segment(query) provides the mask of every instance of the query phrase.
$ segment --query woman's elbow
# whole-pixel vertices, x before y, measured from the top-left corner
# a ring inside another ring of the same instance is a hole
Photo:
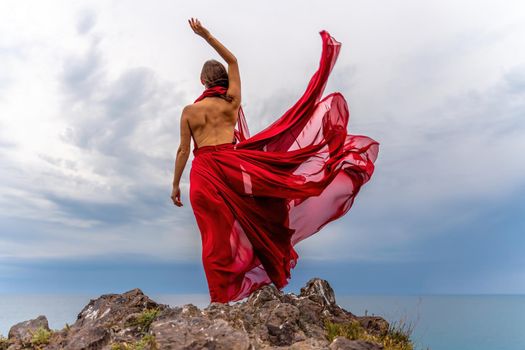
[[[177,154],[181,156],[189,156],[190,152],[190,147],[188,146],[179,146],[178,151],[177,149]]]

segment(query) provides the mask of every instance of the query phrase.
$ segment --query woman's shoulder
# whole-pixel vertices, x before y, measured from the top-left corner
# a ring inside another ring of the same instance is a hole
[[[222,95],[220,96],[213,96],[207,97],[199,101],[192,104],[190,108],[194,111],[213,110],[223,110],[221,111],[230,110],[237,110],[239,105],[238,101],[231,99],[231,97],[227,95]]]

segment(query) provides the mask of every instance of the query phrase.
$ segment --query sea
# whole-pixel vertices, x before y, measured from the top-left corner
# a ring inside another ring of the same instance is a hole
[[[356,315],[377,315],[409,331],[416,350],[525,350],[525,295],[484,295],[353,295],[337,296],[337,304]],[[22,295],[0,294],[0,334],[6,337],[11,326],[19,322],[44,315],[48,318],[50,329],[60,329],[75,322],[77,315],[90,299],[99,296],[79,295]],[[209,296],[204,294],[184,294],[170,295],[149,295],[155,301],[173,306],[179,306],[191,303],[203,309],[209,304]]]

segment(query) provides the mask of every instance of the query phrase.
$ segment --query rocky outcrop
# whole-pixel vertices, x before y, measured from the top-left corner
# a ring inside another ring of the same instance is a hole
[[[379,316],[357,316],[337,305],[334,292],[327,281],[313,277],[301,290],[299,295],[280,291],[272,285],[263,286],[244,301],[230,304],[212,303],[202,310],[192,304],[172,307],[153,301],[139,289],[134,289],[122,294],[106,294],[91,300],[78,315],[75,323],[60,330],[50,331],[45,315],[14,325],[9,332],[7,341],[4,346],[9,350],[29,349],[66,350],[177,349],[230,349],[234,350],[263,349],[329,349],[378,350],[384,347],[378,342],[360,339],[353,340],[329,330],[327,325],[350,325],[371,336],[366,339],[379,339],[389,332],[389,323]]]

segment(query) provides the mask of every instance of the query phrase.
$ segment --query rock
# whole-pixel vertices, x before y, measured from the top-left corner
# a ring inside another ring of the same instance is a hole
[[[245,350],[250,349],[250,343],[248,335],[244,332],[235,329],[226,321],[222,319],[210,320],[203,317],[187,317],[189,318],[175,319],[165,321],[161,321],[153,323],[151,329],[153,334],[160,349],[204,349]]]
[[[75,323],[67,329],[61,330],[58,335],[58,339],[51,345],[47,349],[81,350],[88,349],[101,349],[108,348],[110,342],[131,343],[137,340],[140,336],[143,329],[141,329],[142,325],[137,321],[143,311],[157,309],[161,311],[168,308],[168,305],[159,304],[149,298],[139,289],[134,289],[122,294],[105,294],[96,299],[91,299],[78,315]]]
[[[37,330],[37,329],[41,327],[46,330],[50,331],[47,318],[43,315],[41,315],[36,318],[18,323],[11,327],[8,333],[8,341],[16,346],[30,346],[33,335]]]
[[[328,341],[324,339],[308,338],[308,339],[294,343],[287,349],[290,350],[307,350],[328,349],[329,347],[329,343]]]
[[[281,296],[282,292],[278,290],[275,286],[271,285],[266,285],[257,290],[250,295],[248,299],[248,303],[254,307],[257,308],[265,304],[270,301],[276,301],[276,300],[280,301]]]
[[[110,337],[110,331],[107,329],[100,326],[94,326],[92,327],[87,327],[79,329],[76,333],[72,335],[64,345],[63,350],[69,350],[100,349],[104,347],[109,341]]]
[[[75,324],[53,332],[48,344],[41,346],[42,350],[61,350],[166,349],[217,349],[250,350],[269,349],[308,350],[325,349],[381,350],[382,346],[371,341],[351,340],[338,335],[330,344],[327,337],[326,322],[343,323],[358,321],[368,334],[381,334],[388,330],[388,322],[379,316],[356,316],[337,305],[334,292],[327,281],[313,277],[301,290],[300,294],[284,293],[272,285],[265,285],[250,295],[245,301],[232,304],[212,303],[202,310],[193,304],[172,307],[157,303],[144,294],[139,288],[120,294],[105,294],[96,299],[91,299],[78,315]],[[28,345],[30,331],[42,326],[49,331],[46,317],[41,315],[37,319],[26,321],[13,326],[9,333],[10,346],[7,350],[20,350]]]
[[[382,350],[384,349],[383,345],[376,343],[368,341],[362,340],[350,340],[347,338],[340,336],[335,338],[332,342],[329,347],[330,350]]]
[[[375,334],[379,335],[386,334],[389,328],[389,324],[386,320],[381,317],[377,316],[362,316],[358,318],[358,319],[361,325],[366,329]]]
[[[284,303],[280,303],[271,311],[266,322],[271,343],[279,346],[286,345],[291,345],[294,341],[303,340],[306,338],[300,327],[299,320],[299,309],[293,305]]]
[[[307,297],[316,302],[324,306],[332,306],[336,305],[335,295],[333,290],[327,281],[317,278],[311,278],[307,283],[300,291],[300,296]]]

